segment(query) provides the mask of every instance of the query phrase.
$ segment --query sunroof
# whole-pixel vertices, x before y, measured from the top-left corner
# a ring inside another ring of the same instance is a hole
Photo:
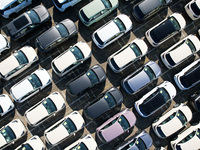
[[[24,26],[25,25],[29,23],[26,17],[24,16],[21,17],[15,21],[14,21],[13,25],[14,24],[17,30],[18,30]]]

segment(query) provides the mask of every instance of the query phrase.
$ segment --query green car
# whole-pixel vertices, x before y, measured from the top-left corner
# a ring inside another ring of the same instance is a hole
[[[84,25],[89,26],[103,18],[109,14],[115,9],[119,6],[118,0],[94,0],[82,8],[80,9],[79,13],[79,17],[81,21],[82,21]]]

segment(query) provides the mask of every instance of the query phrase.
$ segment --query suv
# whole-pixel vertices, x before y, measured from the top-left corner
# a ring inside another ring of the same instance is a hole
[[[16,13],[18,12],[29,5],[32,4],[32,0],[2,0],[0,3],[0,14],[5,18],[9,18],[9,17],[12,13]]]

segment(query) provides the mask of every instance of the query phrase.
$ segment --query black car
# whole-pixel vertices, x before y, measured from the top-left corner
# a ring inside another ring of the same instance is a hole
[[[26,34],[42,24],[46,23],[46,22],[51,20],[51,17],[47,9],[42,5],[38,5],[32,9],[22,14],[16,18],[6,25],[7,30],[10,37],[15,40],[20,38]]]
[[[100,65],[94,65],[94,66],[90,68],[87,72],[77,78],[69,83],[68,85],[67,83],[67,87],[69,91],[72,95],[76,95],[80,94],[84,91],[89,88],[91,88],[97,84],[101,82],[105,81],[106,77],[105,71],[103,69]]]
[[[195,110],[199,112],[200,112],[200,91],[196,92],[190,96],[190,103]]]
[[[87,118],[94,119],[98,118],[100,116],[106,112],[107,112],[116,106],[120,105],[123,101],[123,96],[119,90],[117,88],[113,87],[114,88],[111,88],[104,93],[98,97],[93,101],[87,105],[86,105],[84,109],[84,113]]]
[[[36,38],[36,47],[42,52],[47,52],[51,50],[58,45],[62,43],[71,37],[77,34],[78,31],[76,26],[74,22],[69,19],[65,19],[56,25],[52,27]]]

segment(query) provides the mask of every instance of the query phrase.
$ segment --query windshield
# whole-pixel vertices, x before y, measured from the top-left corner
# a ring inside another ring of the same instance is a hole
[[[196,52],[196,48],[195,47],[191,41],[192,40],[187,39],[185,42],[189,47],[194,54]]]
[[[40,23],[40,19],[38,15],[34,10],[31,10],[26,13],[30,18],[33,24]]]
[[[18,149],[16,150],[34,150],[27,142],[26,144],[22,144],[22,146]]]
[[[183,113],[181,113],[183,112],[179,110],[176,115],[179,120],[181,121],[182,125],[185,125],[187,123],[187,119]]]
[[[42,104],[46,109],[48,113],[49,114],[50,114],[56,111],[57,109],[55,105],[50,98],[48,98],[44,100]]]
[[[90,69],[86,74],[88,78],[89,78],[91,82],[91,86],[92,86],[98,83],[98,78],[96,74],[94,73],[95,72]]]
[[[120,31],[125,31],[126,29],[126,28],[122,21],[118,18],[114,19],[113,21],[118,27]]]
[[[141,51],[138,46],[134,43],[130,45],[130,47],[133,51],[137,57],[142,55]]]
[[[84,56],[80,50],[77,46],[74,46],[74,47],[69,50],[73,53],[74,57],[75,55],[76,60],[81,60],[85,57]]]
[[[55,27],[59,32],[62,38],[63,37],[67,37],[69,34],[68,30],[66,28],[63,24],[60,23],[55,26]]]
[[[107,93],[104,97],[104,98],[108,104],[110,108],[113,108],[116,104],[115,100],[111,94],[109,93]]]
[[[68,118],[62,123],[63,125],[67,130],[69,134],[70,134],[77,130],[76,126],[75,125],[71,119],[69,118]]]
[[[105,7],[106,8],[111,8],[112,6],[109,0],[101,0]]]
[[[153,80],[155,77],[155,75],[151,68],[149,66],[145,66],[144,69],[144,70],[150,79],[151,80]]]
[[[12,55],[17,59],[17,60],[20,66],[21,65],[28,63],[28,60],[24,53],[21,51],[17,51],[17,52]]]
[[[1,133],[5,139],[7,143],[8,143],[13,140],[17,138],[16,137],[14,133],[10,127],[8,125],[6,128],[1,131]]]
[[[87,146],[82,142],[81,143],[77,145],[71,149],[69,150],[88,150]]]
[[[119,119],[118,120],[119,124],[122,126],[123,130],[127,130],[130,126],[129,123],[126,118],[122,115],[122,117],[121,115]]]
[[[1,106],[0,107],[0,113],[3,113],[3,110]]]
[[[161,125],[165,124],[171,120],[176,116],[176,112],[172,114],[167,118],[163,121],[162,122],[160,125]]]
[[[180,30],[180,26],[176,19],[173,17],[172,18],[171,16],[170,21],[174,26],[174,27],[177,31]]]
[[[34,89],[36,89],[42,86],[42,84],[39,78],[38,78],[36,74],[32,74],[27,78],[32,85]]]

